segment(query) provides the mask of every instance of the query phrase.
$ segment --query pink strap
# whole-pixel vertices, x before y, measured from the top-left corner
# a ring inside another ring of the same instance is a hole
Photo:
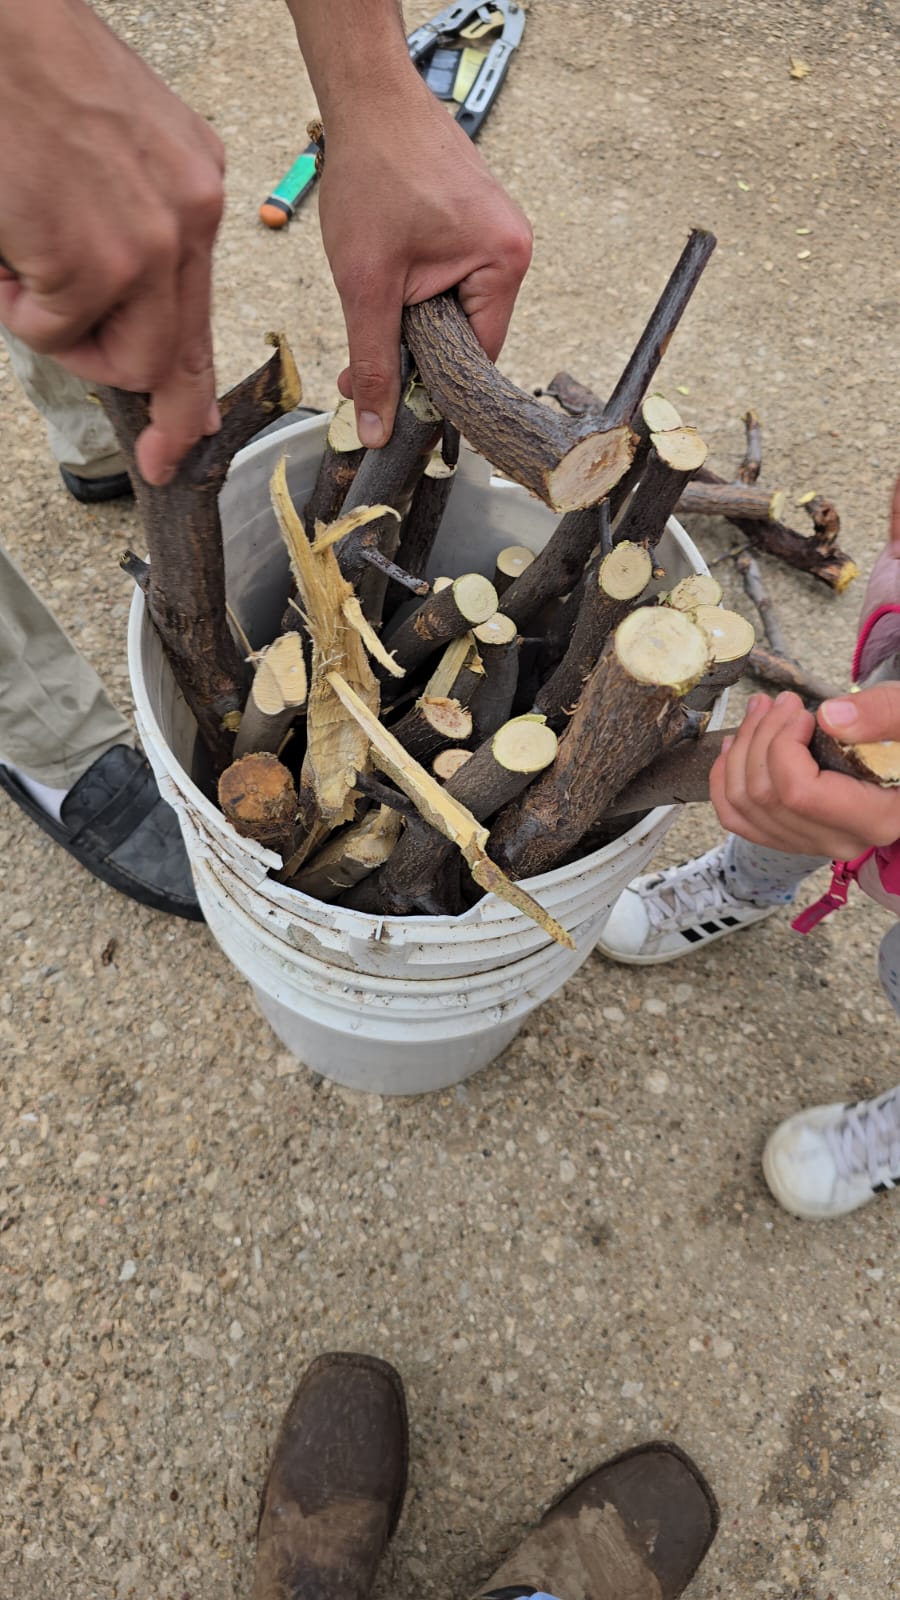
[[[824,895],[792,920],[791,926],[794,931],[804,935],[809,933],[831,914],[844,906],[847,902],[850,884],[858,879],[859,871],[866,860],[875,852],[870,848],[852,862],[834,862],[831,884]]]

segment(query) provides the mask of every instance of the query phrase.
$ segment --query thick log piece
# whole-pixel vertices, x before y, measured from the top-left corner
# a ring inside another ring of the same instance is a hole
[[[614,531],[614,542],[646,543],[652,550],[658,543],[686,485],[703,464],[708,449],[694,428],[681,427],[651,434],[649,449],[640,480]]]
[[[669,593],[661,597],[662,603],[689,614],[701,606],[718,606],[722,599],[722,587],[711,574],[691,574],[675,585]]]
[[[510,545],[501,550],[496,558],[493,582],[499,596],[502,596],[512,583],[535,560],[535,552],[522,545]]]
[[[397,810],[385,805],[373,810],[362,820],[335,836],[288,882],[288,886],[325,902],[331,902],[377,869],[388,860],[400,837],[401,817]]]
[[[218,784],[219,804],[227,820],[242,836],[251,838],[287,859],[294,849],[298,809],[298,799],[292,775],[273,754],[253,752],[233,762],[220,776]]]
[[[328,525],[337,519],[366,452],[360,442],[356,430],[353,400],[340,399],[328,427],[325,447],[313,491],[303,509],[302,518],[308,537],[314,537],[316,521]]]
[[[391,731],[413,759],[424,763],[441,745],[463,742],[471,737],[473,726],[472,713],[452,698],[435,698],[423,695],[398,723],[392,724]]]
[[[305,706],[308,689],[307,674],[302,637],[297,631],[280,635],[260,656],[254,678],[235,741],[234,750],[235,759],[253,752],[268,752],[277,754],[298,711]]]
[[[836,546],[837,533],[828,531],[816,532],[811,536],[799,533],[781,522],[729,517],[729,521],[738,528],[746,540],[756,548],[764,551],[807,573],[838,593],[842,592],[858,574],[858,569],[852,558]],[[722,486],[728,482],[705,465],[698,475],[698,482]]]
[[[483,672],[474,685],[470,702],[475,742],[479,745],[493,735],[510,717],[518,681],[518,657],[519,641],[515,623],[502,612],[498,612],[473,630],[479,649]]]
[[[272,338],[277,350],[268,362],[226,394],[220,402],[222,426],[216,435],[200,440],[182,461],[171,483],[161,488],[146,484],[136,466],[135,443],[149,420],[148,397],[107,388],[99,392],[128,466],[150,559],[147,608],[178,683],[198,724],[199,733],[217,773],[231,760],[233,737],[227,721],[235,721],[245,702],[249,673],[229,629],[226,608],[224,565],[218,498],[233,456],[267,424],[300,404],[301,386],[294,361],[285,340]]]
[[[556,737],[540,718],[524,717],[508,722],[478,748],[469,761],[459,766],[447,783],[445,792],[484,822],[516,796],[553,761],[557,748]],[[440,906],[435,904],[434,887],[440,865],[454,848],[424,822],[408,824],[403,837],[390,859],[369,884],[367,899],[376,899],[386,915],[402,915],[419,910],[441,915]]]
[[[593,551],[600,541],[601,533],[600,507],[593,506],[570,514],[562,518],[545,546],[503,593],[503,611],[514,620],[520,632],[525,632],[525,626],[550,599],[565,595],[577,584]]]
[[[384,641],[386,649],[393,653],[398,663],[408,672],[444,644],[470,630],[473,626],[485,621],[497,611],[497,593],[489,580],[476,573],[469,573],[458,578],[438,592],[431,594],[410,616],[388,632]]]
[[[704,675],[709,663],[709,646],[705,635],[685,614],[661,607],[634,610],[620,623],[587,680],[570,723],[562,737],[556,762],[523,797],[499,815],[490,835],[491,856],[517,879],[548,871],[570,854],[619,790],[679,735],[687,714],[680,700]]]
[[[448,294],[406,308],[403,314],[404,336],[414,356],[420,376],[437,409],[460,429],[469,442],[502,473],[521,484],[556,511],[566,512],[599,502],[629,467],[635,442],[627,421],[602,425],[584,424],[559,416],[501,375],[480,346],[457,300]]]
[[[742,551],[737,555],[735,564],[742,578],[746,593],[757,609],[768,645],[776,654],[791,657],[787,641],[770,597],[764,586],[758,564],[748,551]]]
[[[624,542],[619,544],[589,572],[581,605],[570,644],[559,666],[542,687],[536,698],[535,708],[555,723],[573,710],[588,675],[598,660],[606,640],[633,606],[650,581],[653,565],[651,556],[645,546]]]
[[[416,577],[424,576],[436,540],[457,472],[457,463],[445,460],[445,447],[431,452],[421,478],[415,488],[409,508],[403,524],[396,556],[398,563]]]
[[[758,643],[749,653],[745,669],[748,674],[775,688],[791,690],[800,695],[805,701],[816,704],[825,699],[838,696],[847,691],[826,681],[809,672],[789,657],[780,655]]]
[[[721,516],[736,521],[743,519],[779,522],[784,514],[787,498],[784,490],[771,491],[753,484],[696,482],[689,485],[682,494],[675,509],[677,515]]]
[[[737,682],[744,673],[750,653],[755,643],[755,631],[751,623],[737,613],[717,605],[701,605],[691,613],[692,619],[705,633],[709,641],[712,663],[702,680],[685,698],[685,704],[693,710],[705,711],[710,709],[721,692]]]

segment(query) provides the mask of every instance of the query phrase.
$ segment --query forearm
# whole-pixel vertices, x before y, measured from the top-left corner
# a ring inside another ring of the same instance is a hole
[[[286,0],[297,31],[299,44],[325,124],[335,125],[344,112],[351,118],[363,112],[368,101],[401,92],[419,81],[408,55],[401,12],[396,0]]]

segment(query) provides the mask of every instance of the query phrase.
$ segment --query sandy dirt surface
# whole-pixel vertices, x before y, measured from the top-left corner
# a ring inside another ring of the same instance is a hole
[[[407,1510],[377,1593],[402,1597],[469,1594],[561,1487],[607,1455],[655,1435],[671,1436],[696,1457],[722,1500],[722,1531],[690,1595],[862,1600],[900,1593],[900,1346],[894,1282],[900,1199],[827,1227],[800,1224],[776,1208],[757,1168],[765,1131],[800,1104],[875,1092],[897,1078],[896,1023],[876,984],[875,950],[885,915],[857,898],[841,918],[801,941],[782,916],[673,968],[637,973],[593,958],[494,1066],[452,1093],[401,1102],[338,1091],[283,1053],[206,931],[144,912],[87,877],[4,800],[0,805],[0,1380],[0,1593],[21,1600],[215,1600],[249,1593],[258,1489],[281,1412],[306,1361],[325,1348],[365,1348],[393,1359],[409,1385],[414,1458]],[[713,228],[720,247],[665,362],[661,383],[706,436],[721,471],[740,458],[745,408],[764,418],[767,483],[836,497],[848,547],[865,567],[879,548],[897,452],[897,0],[689,1],[641,8],[574,0],[532,0],[525,42],[482,139],[485,155],[534,220],[537,250],[501,364],[528,387],[566,366],[602,391],[612,383],[692,224]],[[280,236],[258,227],[255,208],[300,147],[313,103],[280,5],[145,0],[103,8],[129,40],[216,125],[230,151],[229,206],[218,255],[216,330],[223,387],[263,359],[265,330],[283,325],[295,344],[309,404],[328,407],[344,349],[341,319],[311,206]],[[61,490],[36,418],[0,369],[0,535],[127,708],[124,630],[130,595],[115,558],[140,537],[129,509],[80,510]],[[845,678],[858,603],[768,563],[765,573],[797,655],[822,672]],[[709,808],[697,808],[668,836],[666,861],[709,846],[718,831]],[[708,556],[728,548],[721,525],[694,525]]]

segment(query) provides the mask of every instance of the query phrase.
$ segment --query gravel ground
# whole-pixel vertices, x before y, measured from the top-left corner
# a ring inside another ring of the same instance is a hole
[[[672,1436],[696,1456],[722,1499],[722,1534],[690,1593],[697,1600],[721,1595],[850,1600],[898,1594],[900,1350],[891,1273],[900,1209],[889,1200],[834,1226],[805,1226],[779,1211],[763,1186],[757,1160],[767,1128],[801,1103],[872,1092],[894,1081],[894,1020],[877,987],[873,955],[885,915],[860,900],[805,942],[780,916],[673,969],[635,973],[593,958],[494,1066],[454,1092],[405,1102],[355,1096],[314,1077],[281,1050],[206,932],[144,912],[86,877],[3,800],[0,1034],[0,1592],[21,1599],[208,1600],[249,1593],[257,1494],[281,1411],[305,1362],[323,1348],[366,1348],[395,1360],[409,1386],[415,1452],[407,1511],[377,1593],[410,1597],[469,1593],[552,1496],[605,1455],[654,1435]],[[754,405],[765,421],[766,482],[831,493],[842,507],[846,546],[867,566],[879,546],[895,459],[897,49],[900,7],[894,0],[625,5],[532,0],[525,42],[482,140],[486,157],[535,220],[536,253],[502,365],[527,386],[565,365],[602,390],[612,382],[691,224],[712,226],[721,243],[662,373],[724,470],[741,455],[743,410]],[[311,405],[329,405],[343,349],[341,320],[310,207],[284,236],[257,228],[255,207],[298,148],[312,103],[281,7],[150,1],[104,6],[116,25],[218,128],[230,148],[230,200],[218,258],[216,327],[223,385],[258,363],[273,322],[292,335]],[[129,702],[123,635],[129,595],[114,558],[139,537],[128,509],[79,510],[58,486],[37,421],[0,370],[0,533],[126,707]],[[857,603],[769,564],[766,576],[798,655],[819,671],[841,676],[852,644]],[[669,835],[667,861],[705,847],[717,836],[711,811],[697,807]],[[709,556],[728,547],[721,527],[694,528]]]

